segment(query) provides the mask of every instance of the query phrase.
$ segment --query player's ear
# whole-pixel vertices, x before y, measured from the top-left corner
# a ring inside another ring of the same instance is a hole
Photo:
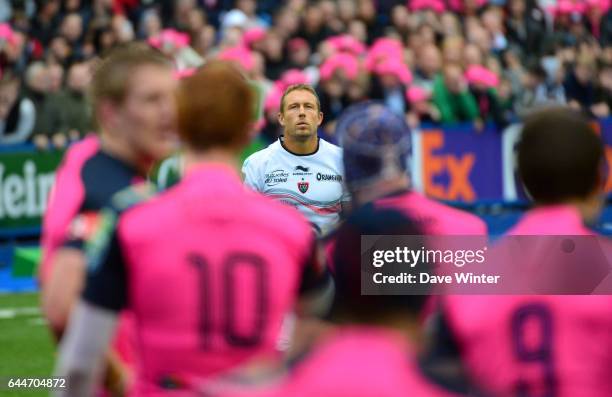
[[[324,113],[320,112],[319,111],[318,116],[317,126],[320,126],[323,120],[323,114]]]
[[[109,100],[103,100],[99,105],[97,110],[97,114],[98,120],[103,120],[107,123],[113,128],[117,121],[117,106]]]
[[[285,125],[284,120],[284,116],[282,112],[282,111],[278,113],[277,118],[279,123],[283,128]]]

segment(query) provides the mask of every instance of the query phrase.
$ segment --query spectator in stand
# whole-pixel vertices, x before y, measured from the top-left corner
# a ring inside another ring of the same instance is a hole
[[[58,92],[62,89],[64,80],[64,69],[62,65],[58,64],[51,64],[47,66],[48,79],[48,85],[47,92],[52,94]]]
[[[469,91],[460,66],[456,64],[448,64],[444,66],[442,75],[437,77],[434,84],[433,97],[433,101],[440,112],[440,120],[442,123],[473,122],[477,120],[480,116],[477,103],[474,97]]]
[[[524,65],[521,63],[519,51],[515,48],[511,48],[504,52],[501,57],[503,68],[502,76],[508,80],[511,86],[512,95],[516,97],[520,96],[522,92],[522,80],[525,73]]]
[[[392,8],[391,15],[391,25],[396,32],[402,37],[406,37],[410,32],[410,15],[406,6],[402,4],[399,4]]]
[[[365,23],[367,28],[368,38],[367,42],[372,43],[378,38],[383,36],[385,27],[382,22],[384,20],[377,15],[374,0],[357,0],[357,18]]]
[[[30,99],[20,96],[21,80],[19,77],[7,72],[0,81],[0,144],[13,144],[24,143],[29,139],[34,127],[36,119],[36,111],[34,105]]]
[[[190,36],[173,29],[164,29],[157,35],[150,38],[147,42],[153,47],[158,49],[174,62],[176,69],[180,71],[199,67],[203,64],[203,60],[196,51],[193,50],[190,46]]]
[[[194,37],[192,37],[192,46],[195,51],[205,60],[210,55],[213,50],[215,43],[216,29],[211,25],[207,25]]]
[[[370,94],[370,98],[382,100],[392,111],[399,115],[404,115],[407,109],[405,97],[405,92],[412,79],[412,75],[410,71],[401,59],[395,58],[388,58],[378,63],[375,67]]]
[[[325,61],[321,67],[319,84],[317,88],[320,103],[321,111],[324,115],[323,121],[321,125],[329,140],[334,141],[331,136],[334,132],[335,128],[335,120],[350,103],[348,95],[347,89],[351,81],[355,80],[359,74],[359,63],[355,57],[346,53],[338,53],[331,56]]]
[[[347,99],[349,104],[353,104],[359,102],[369,99],[368,92],[369,94],[370,81],[369,76],[365,73],[360,71],[356,78],[352,80],[349,80],[348,85],[346,89],[346,93]]]
[[[172,27],[178,30],[183,31],[188,29],[189,25],[190,16],[192,11],[196,10],[196,0],[179,0],[174,2],[174,17],[171,23]]]
[[[591,112],[597,117],[603,118],[607,117],[611,114],[612,106],[612,64],[601,64],[598,76],[598,81],[596,86],[595,103],[591,108]]]
[[[600,25],[600,41],[602,46],[608,46],[612,45],[612,8],[609,8],[602,18]]]
[[[593,37],[598,40],[602,39],[601,38],[603,17],[605,13],[610,6],[609,0],[587,0],[585,7],[585,23],[588,31],[592,33]]]
[[[59,13],[60,9],[60,0],[37,0],[37,12],[31,24],[30,32],[30,36],[40,42],[44,47],[48,46],[54,35],[59,25],[60,17]]]
[[[486,32],[488,33],[492,40],[492,49],[495,54],[498,55],[508,48],[508,41],[503,20],[503,11],[498,7],[491,6],[483,12],[481,19]]]
[[[298,31],[300,27],[300,20],[298,16],[295,11],[288,7],[281,7],[274,15],[274,27],[286,38],[290,37],[294,37]]]
[[[304,18],[302,26],[298,34],[298,36],[306,40],[312,50],[322,41],[331,35],[331,33],[326,27],[323,12],[319,4],[315,3],[311,3],[306,8],[304,12]]]
[[[295,68],[304,69],[308,67],[310,63],[310,57],[311,53],[310,48],[307,42],[303,39],[298,37],[293,39],[289,41],[287,46],[288,54],[290,62],[290,67]]]
[[[442,44],[442,59],[444,64],[449,63],[455,63],[459,64],[463,62],[464,50],[465,46],[464,39],[459,36],[447,36],[444,40]]]
[[[536,105],[541,104],[547,99],[547,74],[543,67],[538,62],[534,62],[525,72],[522,76],[521,86],[521,90],[517,93],[518,97],[515,106],[516,113],[521,117],[526,116]]]
[[[542,53],[542,46],[545,33],[544,16],[533,4],[529,7],[528,3],[534,3],[533,1],[523,0],[508,0],[506,4],[506,13],[505,26],[509,43],[521,51],[521,57],[524,59],[531,59],[539,57]]]
[[[511,81],[503,77],[500,81],[499,87],[497,90],[497,97],[499,102],[499,106],[503,115],[503,119],[509,122],[512,122],[516,120],[516,115],[514,111],[514,106],[515,96],[512,85]]]
[[[271,30],[266,33],[264,55],[266,63],[266,76],[271,80],[275,80],[279,79],[281,75],[289,66],[288,62],[283,52],[283,42],[281,34],[275,30]]]
[[[157,10],[155,9],[147,9],[142,15],[140,19],[138,33],[138,38],[145,40],[160,34],[163,27],[161,19]]]
[[[73,49],[66,38],[62,36],[55,36],[51,41],[46,55],[48,63],[56,63],[62,65],[66,65],[70,62],[70,58],[74,56]],[[109,42],[109,46],[106,49],[110,48],[111,44]]]
[[[25,75],[25,80],[24,95],[32,101],[37,115],[41,115],[44,102],[49,89],[49,82],[50,82],[48,70],[45,64],[41,60],[30,64],[27,69]],[[41,132],[41,118],[37,116],[34,131],[35,134]]]
[[[324,113],[325,117],[321,126],[327,135],[326,138],[332,142],[336,142],[329,137],[335,131],[335,121],[349,103],[346,95],[345,86],[343,79],[337,76],[334,76],[330,78],[325,78],[320,81],[317,91],[321,104],[321,111],[326,111],[329,113]]]
[[[25,70],[30,59],[30,55],[27,44],[27,37],[23,32],[11,29],[11,27],[5,24],[0,24],[0,71],[4,71],[11,70],[21,75]]]
[[[406,91],[406,96],[409,106],[409,110],[406,117],[406,121],[409,126],[414,129],[419,127],[421,123],[428,123],[430,124],[439,122],[440,118],[440,113],[436,107],[431,102],[431,92],[417,86],[413,86]]]
[[[111,23],[111,27],[113,31],[118,44],[125,44],[134,40],[135,36],[135,32],[132,23],[123,15],[116,15],[112,17]],[[82,50],[78,53],[81,58],[84,54],[84,51]]]
[[[434,82],[436,77],[440,72],[442,68],[442,56],[437,46],[431,44],[421,48],[417,56],[416,62],[417,66],[415,72],[414,84],[419,86],[430,92],[433,91]]]
[[[235,0],[235,10],[241,11],[247,17],[247,22],[244,28],[263,27],[267,26],[266,21],[260,17],[257,13],[257,2],[254,0]]]
[[[495,73],[480,65],[471,65],[466,72],[466,79],[469,84],[469,89],[477,103],[480,116],[480,120],[484,122],[493,121],[499,130],[503,130],[510,122],[506,115],[498,98],[496,90],[499,86],[499,78]]]
[[[283,91],[280,86],[274,86],[268,93],[264,103],[264,126],[261,131],[261,136],[265,142],[266,146],[275,142],[281,136],[283,131],[278,121],[278,117]]]
[[[81,16],[77,13],[72,13],[65,16],[60,27],[61,36],[66,39],[67,43],[72,49],[74,56],[79,56],[82,54],[83,34],[83,20]]]
[[[578,57],[574,70],[569,72],[564,83],[564,86],[567,99],[569,105],[577,109],[583,109],[588,111],[595,102],[595,77],[596,67],[594,59],[586,55]]]
[[[484,65],[484,57],[482,52],[478,46],[474,44],[470,43],[470,44],[465,45],[463,53],[463,66],[466,68],[473,65]]]
[[[54,95],[50,95],[46,101],[40,117],[44,132],[36,136],[34,142],[39,149],[45,149],[51,141],[55,147],[62,148],[69,142],[76,141],[92,130],[92,117],[89,104],[86,97],[86,92],[91,79],[91,68],[85,63],[75,63],[69,68],[67,77],[66,88]]]

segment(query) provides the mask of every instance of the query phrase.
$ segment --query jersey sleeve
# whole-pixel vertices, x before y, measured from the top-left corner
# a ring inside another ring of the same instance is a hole
[[[250,188],[256,191],[261,192],[263,191],[263,182],[259,167],[258,162],[252,154],[250,157],[246,159],[244,163],[242,168],[242,172],[244,177],[244,184]]]
[[[91,304],[111,310],[118,311],[125,307],[127,302],[127,287],[126,272],[123,251],[118,235],[118,215],[116,211],[106,208],[100,212],[100,219],[95,233],[85,243],[84,247],[87,263],[87,271],[86,282],[83,294],[83,299]]]
[[[69,224],[67,233],[63,241],[63,247],[73,248],[81,250],[84,250],[86,243],[93,238],[98,229],[103,218],[101,210],[90,210],[88,211],[82,211],[77,214]]]

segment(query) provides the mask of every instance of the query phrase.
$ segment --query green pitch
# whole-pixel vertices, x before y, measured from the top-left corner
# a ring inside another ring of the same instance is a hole
[[[0,377],[10,376],[41,377],[52,375],[54,362],[55,348],[50,334],[42,318],[39,309],[39,295],[35,293],[27,294],[0,294]],[[9,391],[5,389],[0,391],[0,397],[37,396],[49,396],[49,391]]]

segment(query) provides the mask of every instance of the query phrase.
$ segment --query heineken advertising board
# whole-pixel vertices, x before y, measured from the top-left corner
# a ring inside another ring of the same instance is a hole
[[[39,152],[26,151],[22,152],[0,153],[0,230],[25,227],[35,227],[40,226],[42,216],[46,208],[48,196],[54,181],[55,174],[63,155],[63,151]]]

